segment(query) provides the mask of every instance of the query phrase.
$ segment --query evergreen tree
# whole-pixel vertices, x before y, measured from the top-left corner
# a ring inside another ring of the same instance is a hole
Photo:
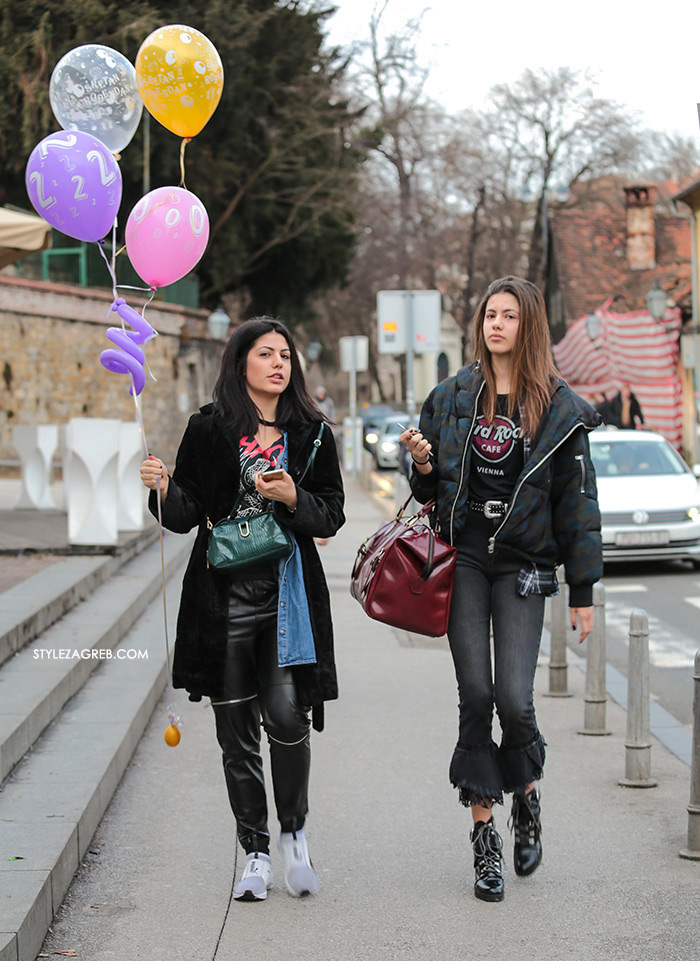
[[[141,43],[157,26],[181,22],[201,31],[215,44],[224,65],[224,92],[217,111],[186,151],[186,186],[204,201],[212,225],[209,248],[198,268],[204,301],[212,306],[224,292],[239,291],[250,296],[248,312],[282,314],[291,322],[303,318],[312,295],[344,280],[353,252],[355,174],[365,155],[349,135],[357,120],[340,94],[344,66],[333,52],[323,51],[323,24],[330,11],[314,2],[263,0],[174,0],[163,2],[80,0],[0,0],[0,202],[29,207],[23,178],[26,161],[36,143],[58,127],[49,103],[49,81],[55,64],[70,48],[87,43],[105,43],[134,61]],[[179,183],[179,139],[151,119],[150,187]],[[125,186],[119,221],[123,228],[130,210],[144,192],[143,121],[133,141],[125,148],[120,163]]]

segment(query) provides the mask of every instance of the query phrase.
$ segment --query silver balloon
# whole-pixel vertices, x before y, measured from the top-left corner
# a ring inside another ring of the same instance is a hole
[[[97,137],[113,154],[121,151],[132,139],[140,121],[143,105],[137,86],[134,67],[126,57],[109,47],[97,44],[87,44],[72,49],[59,61],[53,71],[50,82],[50,100],[53,111],[60,125],[67,130],[79,130]]]

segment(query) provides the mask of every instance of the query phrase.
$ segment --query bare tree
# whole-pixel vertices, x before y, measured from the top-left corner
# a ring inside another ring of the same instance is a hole
[[[643,135],[644,153],[648,166],[646,172],[650,180],[669,180],[681,183],[691,178],[697,178],[700,165],[700,149],[695,138],[686,138],[682,136],[649,131]]]
[[[509,86],[500,83],[492,88],[487,116],[492,141],[499,143],[513,158],[512,172],[522,186],[533,180],[539,196],[532,233],[528,274],[534,282],[544,283],[543,239],[547,232],[546,216],[547,190],[550,184],[559,183],[570,187],[581,180],[612,172],[631,172],[637,164],[641,145],[636,119],[615,102],[596,96],[593,82],[582,73],[564,67],[554,70],[526,70],[517,82]]]

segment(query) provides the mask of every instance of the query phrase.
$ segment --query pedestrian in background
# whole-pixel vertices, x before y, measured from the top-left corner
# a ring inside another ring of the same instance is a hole
[[[610,424],[620,429],[637,429],[637,426],[643,427],[645,423],[641,407],[636,397],[627,384],[623,384],[620,390],[608,403],[608,415],[606,423]]]
[[[213,402],[191,417],[181,443],[172,478],[159,458],[151,457],[141,464],[142,481],[151,491],[149,507],[157,517],[157,490],[160,485],[163,526],[180,534],[197,527],[197,535],[183,583],[173,663],[173,685],[188,689],[191,701],[211,697],[230,803],[246,858],[242,877],[233,890],[235,899],[264,900],[272,881],[267,802],[260,749],[261,720],[269,741],[272,782],[280,830],[279,841],[287,890],[295,896],[315,893],[319,880],[310,860],[305,832],[310,764],[310,711],[317,731],[323,728],[323,702],[338,697],[329,595],[314,538],[331,536],[344,524],[342,478],[331,430],[308,394],[294,342],[286,326],[270,318],[256,318],[239,325],[225,347]],[[270,500],[276,520],[292,537],[295,549],[289,559],[232,572],[208,566],[209,525],[227,516],[241,495],[237,517],[260,513]],[[263,473],[272,466],[283,468],[282,478],[265,480]],[[318,450],[310,468],[304,471],[314,446]]]
[[[602,574],[602,553],[595,473],[589,451],[588,432],[600,423],[599,415],[560,379],[553,363],[544,299],[537,286],[516,276],[494,280],[482,298],[474,319],[475,361],[435,387],[423,405],[418,431],[405,431],[400,438],[412,455],[411,487],[415,498],[423,503],[436,496],[442,536],[457,547],[457,561],[448,636],[457,676],[459,699],[459,733],[450,768],[450,779],[464,805],[471,808],[476,897],[490,902],[503,900],[502,841],[493,821],[493,807],[512,791],[511,823],[514,833],[514,869],[519,876],[530,875],[542,858],[540,796],[534,784],[543,776],[546,744],[536,722],[533,687],[543,621],[545,597],[559,593],[555,567],[563,562],[568,583],[571,626],[580,628],[580,641],[588,635],[593,625],[592,587]],[[503,732],[498,746],[492,732],[494,706]],[[493,669],[490,636],[493,630]]]
[[[336,411],[334,402],[323,385],[320,385],[315,388],[314,397],[316,405],[329,423],[335,425],[336,419]]]

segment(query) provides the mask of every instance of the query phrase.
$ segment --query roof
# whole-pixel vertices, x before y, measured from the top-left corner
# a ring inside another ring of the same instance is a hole
[[[51,241],[51,226],[39,216],[14,210],[0,206],[0,269],[30,253],[48,248]]]
[[[688,205],[695,213],[700,206],[700,180],[695,180],[686,186],[671,198],[675,201],[681,201]]]
[[[564,206],[551,216],[552,236],[551,245],[557,268],[564,318],[567,324],[599,307],[611,298],[615,310],[623,312],[646,308],[646,295],[656,280],[678,306],[690,308],[691,294],[691,233],[688,219],[673,212],[668,204],[672,194],[672,184],[654,185],[654,223],[656,238],[656,267],[648,270],[631,270],[627,260],[627,229],[625,209],[619,201],[624,192],[615,185],[615,196],[610,204],[597,204],[594,209]]]

